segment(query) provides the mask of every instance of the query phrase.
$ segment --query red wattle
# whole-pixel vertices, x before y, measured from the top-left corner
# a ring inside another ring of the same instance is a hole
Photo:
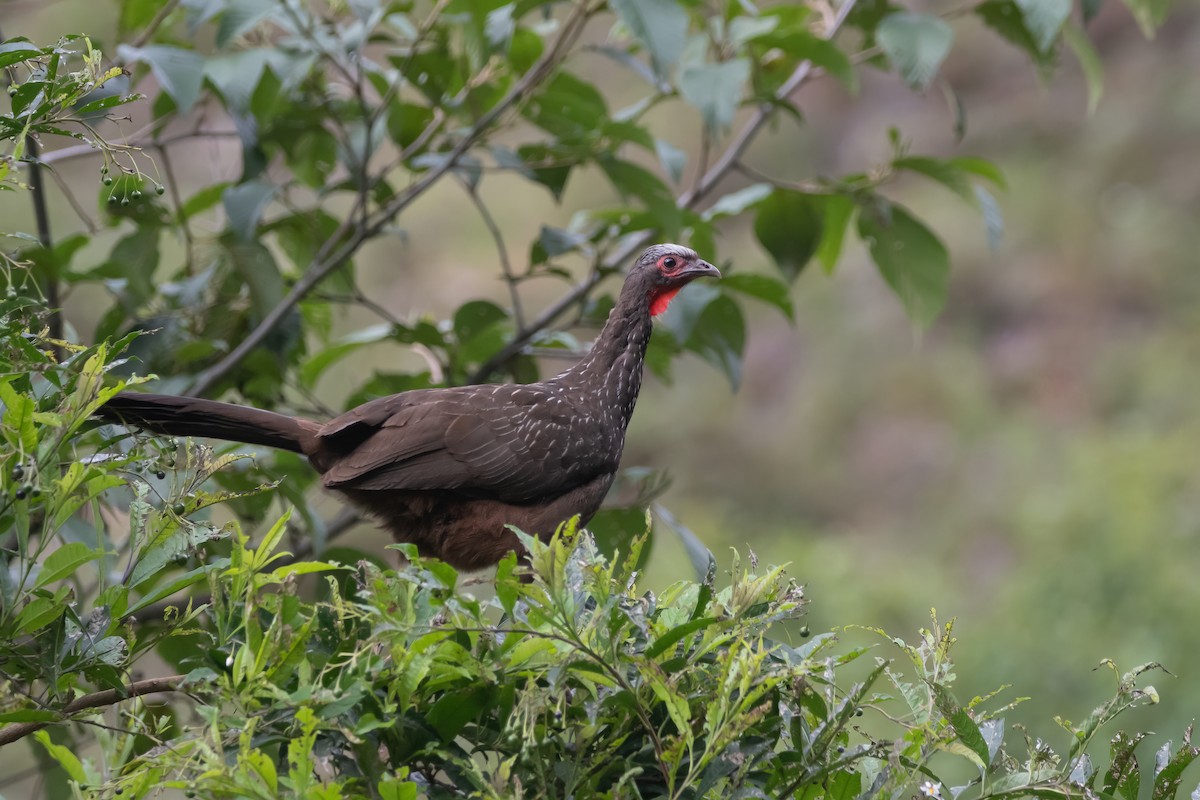
[[[671,301],[682,287],[675,287],[656,291],[651,297],[650,312],[652,316],[657,316],[666,311]]]

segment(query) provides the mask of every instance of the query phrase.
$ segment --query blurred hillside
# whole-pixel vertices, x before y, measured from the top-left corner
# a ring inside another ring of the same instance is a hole
[[[731,548],[751,548],[766,562],[788,561],[809,590],[813,631],[852,623],[883,626],[900,635],[926,623],[930,606],[959,621],[963,699],[1010,682],[1034,698],[1022,712],[1046,731],[1043,708],[1068,709],[1079,719],[1109,690],[1109,674],[1088,672],[1103,657],[1125,668],[1160,660],[1178,677],[1159,681],[1165,706],[1141,711],[1137,723],[1176,735],[1200,710],[1200,629],[1194,623],[1200,595],[1200,275],[1198,269],[1200,200],[1200,13],[1182,7],[1156,41],[1145,41],[1124,10],[1111,3],[1093,25],[1106,70],[1104,99],[1089,118],[1083,78],[1070,58],[1048,85],[992,35],[963,27],[958,35],[978,39],[969,60],[953,56],[944,69],[968,113],[967,136],[956,145],[953,116],[936,87],[924,98],[866,71],[859,102],[827,80],[804,89],[805,127],[786,120],[750,157],[761,170],[797,178],[867,169],[888,153],[887,125],[896,123],[915,153],[961,153],[990,157],[1003,168],[1011,185],[999,198],[1007,229],[996,250],[989,249],[981,219],[944,190],[913,179],[891,188],[946,240],[955,259],[951,299],[941,320],[924,335],[915,331],[860,250],[852,247],[832,279],[812,268],[795,285],[798,321],[793,328],[767,307],[755,308],[742,387],[733,394],[718,373],[695,361],[681,366],[671,386],[648,380],[633,425],[625,463],[669,469],[675,481],[665,501],[728,565]],[[446,311],[468,296],[503,297],[486,231],[458,193],[436,190],[401,221],[404,245],[369,247],[359,259],[378,270],[364,287],[395,312]],[[564,224],[577,199],[603,190],[585,174],[573,178],[561,208],[537,190],[499,179],[483,184],[484,196],[506,198],[498,219],[513,243],[528,240],[542,224]],[[106,25],[78,4],[5,3],[5,31],[49,38],[71,28],[102,33]],[[646,584],[657,589],[689,569],[678,543],[665,533],[657,537]],[[766,258],[747,231],[730,230],[717,259],[739,270],[766,270]],[[235,177],[239,165],[217,141],[184,166],[196,175]],[[697,130],[664,113],[658,122],[678,145],[695,145]],[[91,330],[88,296],[79,294],[67,306],[81,337]],[[618,83],[624,78],[597,57],[575,65]],[[532,287],[530,306],[553,298],[557,286]],[[369,352],[383,364],[412,355],[383,348]],[[339,370],[327,377],[328,402],[338,404]],[[94,165],[74,162],[63,173],[94,176]],[[346,317],[339,325],[351,330],[369,320]],[[73,219],[60,201],[58,220]]]

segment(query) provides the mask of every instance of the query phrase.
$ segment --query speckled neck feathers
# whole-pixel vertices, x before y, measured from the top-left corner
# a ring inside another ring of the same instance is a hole
[[[630,421],[641,385],[645,354],[652,330],[649,289],[636,279],[629,279],[626,283],[604,327],[587,355],[576,365],[557,376],[551,381],[591,395],[596,404],[622,434]]]

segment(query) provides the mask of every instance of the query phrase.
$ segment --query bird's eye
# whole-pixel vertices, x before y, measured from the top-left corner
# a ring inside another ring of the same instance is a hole
[[[677,263],[676,259],[668,256],[669,257],[664,258],[662,263],[664,267],[668,269],[672,269],[676,267]]]

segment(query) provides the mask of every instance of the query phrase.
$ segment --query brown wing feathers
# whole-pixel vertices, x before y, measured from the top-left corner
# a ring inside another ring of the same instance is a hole
[[[98,416],[170,435],[209,437],[280,448],[304,454],[322,476],[323,485],[339,491],[385,524],[399,540],[416,543],[423,553],[440,557],[459,568],[477,569],[494,563],[520,543],[506,526],[513,525],[529,533],[547,536],[566,518],[578,514],[585,523],[599,507],[620,460],[626,428],[639,390],[644,354],[650,335],[652,298],[668,297],[693,278],[720,274],[690,250],[674,245],[657,245],[646,250],[632,268],[613,311],[587,357],[552,380],[530,385],[494,385],[412,391],[370,401],[326,423],[203,399],[121,392],[99,410]]]

